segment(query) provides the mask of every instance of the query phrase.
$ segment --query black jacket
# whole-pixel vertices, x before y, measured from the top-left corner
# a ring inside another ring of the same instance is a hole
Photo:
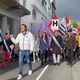
[[[62,51],[61,50],[58,46],[53,39],[52,37],[50,47],[51,48],[53,49],[53,53],[58,54]],[[61,36],[58,36],[54,38],[56,38],[56,39],[59,43],[62,49],[64,47],[63,44],[63,40]]]

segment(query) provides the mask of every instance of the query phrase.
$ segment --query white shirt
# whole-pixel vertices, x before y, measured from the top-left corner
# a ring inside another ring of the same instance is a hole
[[[16,38],[15,40],[15,38],[11,38],[11,39],[14,44],[18,44],[19,42],[19,46],[20,50],[29,50],[33,51],[34,43],[34,38],[31,32],[28,32],[24,35],[21,33],[18,34]]]

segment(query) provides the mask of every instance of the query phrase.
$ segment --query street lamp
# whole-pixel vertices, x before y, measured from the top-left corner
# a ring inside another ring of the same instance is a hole
[[[50,0],[51,3],[52,15],[53,18],[53,15],[55,15],[55,11],[56,9],[55,4],[55,0]]]

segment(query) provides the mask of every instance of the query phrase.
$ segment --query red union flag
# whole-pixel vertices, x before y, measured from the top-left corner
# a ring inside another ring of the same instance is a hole
[[[56,29],[57,31],[58,29],[59,19],[58,21],[56,14],[51,21],[50,21],[48,26],[51,33],[54,34]]]

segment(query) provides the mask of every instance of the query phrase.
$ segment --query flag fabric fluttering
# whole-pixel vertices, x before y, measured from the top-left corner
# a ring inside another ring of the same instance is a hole
[[[53,19],[49,22],[48,27],[51,33],[53,33],[54,34],[55,33],[55,30],[59,30],[59,31],[63,37],[68,30],[72,30],[74,32],[80,33],[80,26],[74,21],[67,16],[66,16],[64,18],[63,17],[59,24],[59,22],[57,27],[57,22],[56,21],[58,20],[57,16],[54,16]],[[53,25],[53,23],[55,24]],[[55,26],[54,26],[55,25]]]
[[[65,18],[63,18],[60,23],[59,26],[59,32],[62,33],[60,34],[64,36],[66,31],[66,25]]]
[[[69,22],[72,28],[76,28],[77,27],[76,23],[77,24],[76,22],[70,19],[70,21]]]
[[[75,31],[75,33],[80,33],[80,29],[78,24],[74,21],[71,19],[70,18],[69,22],[72,28],[73,32]]]
[[[68,16],[65,17],[66,24],[66,28],[68,31],[69,20]]]

